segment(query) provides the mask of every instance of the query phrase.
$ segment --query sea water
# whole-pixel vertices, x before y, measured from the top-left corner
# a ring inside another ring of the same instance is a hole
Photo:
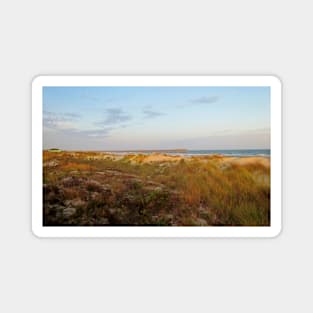
[[[167,152],[170,154],[175,154],[184,155],[188,156],[188,155],[192,156],[197,155],[217,155],[215,154],[226,156],[244,157],[247,156],[261,156],[270,157],[270,149],[242,149],[239,150],[189,150],[182,152],[178,153],[172,152]]]
[[[137,153],[148,155],[148,154],[157,153],[167,154],[171,155],[192,156],[218,155],[227,156],[239,157],[256,156],[270,157],[270,149],[242,149],[228,150],[230,149],[225,150],[185,150],[181,151],[173,150],[152,150],[146,151],[148,150],[120,151],[111,151],[111,153],[118,154],[139,154]]]

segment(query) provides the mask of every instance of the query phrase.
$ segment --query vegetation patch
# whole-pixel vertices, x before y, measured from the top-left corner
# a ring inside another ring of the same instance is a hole
[[[114,225],[161,226],[266,226],[270,225],[270,169],[269,162],[259,159],[243,159],[226,158],[218,155],[186,158],[155,155],[133,154],[121,156],[110,154],[91,152],[61,152],[43,151],[43,195],[44,225],[51,226],[57,225],[86,226],[110,226]]]

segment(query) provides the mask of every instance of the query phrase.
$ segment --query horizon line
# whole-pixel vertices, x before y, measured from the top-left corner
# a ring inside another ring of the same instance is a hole
[[[195,151],[230,151],[237,150],[235,151],[255,150],[271,150],[271,148],[243,148],[233,149],[229,148],[219,149],[187,149],[183,148],[167,149],[127,149],[121,150],[123,149],[117,150],[112,150],[92,149],[72,149],[52,148],[45,148],[47,149],[43,149],[43,151],[53,150],[70,151],[84,151],[89,152],[87,151],[98,152],[153,152],[155,151],[166,152],[172,151],[176,152]]]

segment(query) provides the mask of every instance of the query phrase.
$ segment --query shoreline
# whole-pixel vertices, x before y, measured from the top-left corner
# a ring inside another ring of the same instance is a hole
[[[167,155],[182,156],[216,156],[216,155],[225,157],[229,156],[232,157],[258,157],[256,156],[265,157],[270,157],[270,153],[240,153],[240,151],[270,151],[270,149],[249,149],[243,150],[239,149],[229,150],[194,150],[180,149],[158,150],[113,150],[109,151],[101,150],[73,150],[51,149],[43,149],[43,152],[68,153],[97,153],[101,154],[122,155],[134,155],[132,154],[140,155],[163,154]],[[228,153],[225,151],[231,151]],[[231,153],[232,150],[235,153]]]

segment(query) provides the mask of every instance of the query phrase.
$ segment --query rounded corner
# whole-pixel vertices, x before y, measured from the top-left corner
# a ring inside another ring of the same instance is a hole
[[[37,227],[32,226],[31,231],[32,235],[38,239],[42,239],[43,237],[41,233]]]
[[[270,75],[269,77],[271,81],[272,86],[273,85],[276,85],[277,87],[282,88],[283,84],[281,77],[275,74],[276,75]]]
[[[271,233],[270,238],[275,239],[281,236],[283,229],[282,225],[277,226],[279,227],[274,228],[272,232]]]
[[[42,83],[44,76],[39,74],[40,75],[36,75],[32,78],[31,83],[31,84],[34,88],[34,86],[38,86],[42,85]]]

